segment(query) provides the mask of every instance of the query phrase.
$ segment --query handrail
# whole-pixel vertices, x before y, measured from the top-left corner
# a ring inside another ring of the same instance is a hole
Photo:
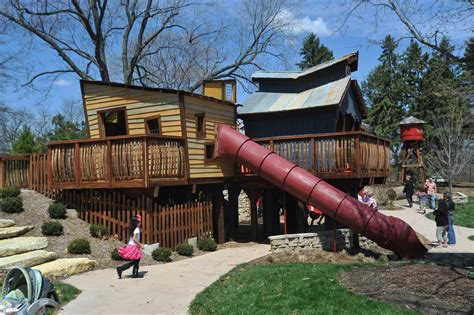
[[[361,131],[352,131],[348,132],[337,132],[329,133],[307,134],[302,135],[280,136],[268,137],[256,138],[252,139],[256,142],[272,141],[285,140],[295,140],[311,138],[330,138],[342,136],[350,136],[361,135],[370,137],[376,139],[382,140],[386,142],[390,142],[390,140],[373,134]]]
[[[52,141],[48,142],[48,146],[52,145],[71,144],[79,143],[98,142],[104,142],[108,140],[126,140],[140,138],[155,138],[160,139],[181,140],[185,140],[187,137],[177,136],[158,135],[152,134],[147,135],[127,135],[107,137],[97,138],[96,139],[92,138],[72,140]]]

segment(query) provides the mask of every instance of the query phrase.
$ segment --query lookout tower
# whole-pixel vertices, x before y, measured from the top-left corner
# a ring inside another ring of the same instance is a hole
[[[420,147],[422,142],[424,141],[424,133],[422,128],[425,122],[414,117],[412,116],[406,118],[400,122],[400,135],[403,142],[402,157],[401,181],[404,182],[408,167],[409,168],[418,168],[419,172],[419,178],[423,183],[425,179],[425,174],[423,161]]]

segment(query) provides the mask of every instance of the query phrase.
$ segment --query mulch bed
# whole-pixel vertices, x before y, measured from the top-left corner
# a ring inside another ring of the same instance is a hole
[[[405,308],[416,309],[424,314],[474,314],[474,281],[467,278],[468,269],[464,268],[458,268],[428,264],[391,264],[387,266],[382,266],[357,269],[340,274],[339,279],[343,285],[353,292],[375,299],[393,303]]]
[[[111,253],[113,249],[118,247],[122,242],[112,239],[101,239],[90,237],[89,224],[78,218],[76,211],[72,209],[68,211],[68,217],[63,220],[57,220],[63,225],[64,235],[60,236],[48,236],[48,246],[45,250],[58,253],[60,258],[87,257],[97,262],[96,269],[110,268],[115,267],[124,263],[123,261],[115,261],[111,259]],[[25,212],[14,214],[10,214],[2,212],[2,218],[14,220],[17,226],[32,225],[36,227],[23,236],[42,236],[41,227],[44,222],[54,220],[49,217],[47,210],[49,206],[53,201],[36,192],[30,191],[22,191],[21,196],[24,206]],[[69,242],[78,238],[85,238],[89,240],[91,247],[91,255],[72,255],[67,252],[67,246]],[[144,255],[139,265],[146,265],[159,264],[160,262],[153,260],[151,256]],[[189,258],[173,253],[172,260],[176,261]],[[206,253],[198,250],[193,254],[196,256]]]

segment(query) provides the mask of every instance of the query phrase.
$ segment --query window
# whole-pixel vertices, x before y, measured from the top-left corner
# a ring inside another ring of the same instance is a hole
[[[214,143],[207,143],[209,144],[205,144],[205,160],[208,161],[213,160],[215,156],[214,155],[215,147]]]
[[[146,130],[147,134],[161,134],[161,122],[160,117],[152,117],[154,118],[149,118],[145,120],[145,122]]]
[[[99,119],[100,125],[100,132],[102,137],[118,136],[123,135],[127,135],[127,123],[126,112],[125,108],[120,108],[122,109],[117,109],[98,112]]]
[[[200,138],[205,137],[205,127],[206,129],[205,122],[205,117],[204,113],[200,113],[195,115],[196,121],[196,134],[197,138]]]

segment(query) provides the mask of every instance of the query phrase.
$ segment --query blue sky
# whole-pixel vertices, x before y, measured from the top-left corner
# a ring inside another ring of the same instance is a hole
[[[377,43],[387,35],[391,34],[397,38],[405,36],[407,32],[396,16],[392,12],[376,10],[371,7],[361,7],[354,13],[342,29],[340,24],[345,15],[341,12],[347,12],[350,1],[341,0],[331,1],[315,1],[303,0],[284,10],[285,17],[300,26],[297,31],[293,30],[296,40],[286,48],[291,52],[288,57],[288,67],[283,69],[280,64],[267,64],[268,70],[296,70],[295,63],[299,61],[298,52],[301,46],[301,38],[309,32],[314,32],[321,37],[321,42],[330,48],[336,57],[358,50],[359,54],[359,67],[357,72],[353,73],[353,77],[361,82],[378,63],[377,59],[380,54],[380,49]],[[18,73],[19,82],[13,89],[13,85],[0,94],[0,100],[15,107],[25,107],[34,110],[45,109],[52,113],[56,112],[64,101],[68,99],[80,99],[80,91],[78,77],[72,74],[63,75],[56,78],[46,77],[38,81],[38,87],[51,86],[49,93],[45,94],[43,89],[39,92],[21,86],[24,74]],[[43,45],[27,45],[21,49],[26,53],[24,59],[25,63],[41,63],[45,68],[59,64],[57,55]],[[449,36],[453,43],[459,48],[469,36],[474,36],[467,27],[474,25],[474,17],[461,21],[452,20],[452,23],[442,25],[442,31]],[[430,10],[435,8],[436,1],[415,1],[424,9],[423,15],[417,14],[412,15],[414,22],[420,20],[425,22],[417,25],[421,31],[428,33],[435,29],[439,29],[440,21],[433,18],[429,18]],[[14,37],[10,37],[3,49],[18,49],[19,42]],[[247,95],[240,88],[237,101],[242,102]],[[407,38],[400,42],[401,50],[410,42]]]

